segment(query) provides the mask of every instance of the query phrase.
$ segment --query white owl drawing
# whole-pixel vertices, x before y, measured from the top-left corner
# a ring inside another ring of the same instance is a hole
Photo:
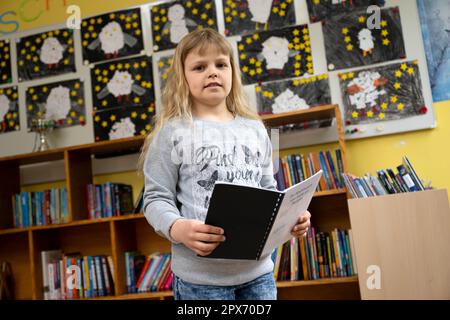
[[[130,35],[126,33],[124,33],[120,24],[114,21],[112,21],[105,25],[102,29],[100,33],[98,38],[93,41],[87,48],[91,50],[95,49],[100,45],[101,49],[108,58],[114,57],[114,58],[118,57],[119,51],[126,45],[132,47],[137,43],[137,39]]]
[[[175,44],[179,43],[179,42],[185,35],[189,33],[188,26],[196,27],[194,26],[198,25],[192,20],[186,17],[185,16],[185,11],[184,7],[180,4],[173,4],[168,10],[168,21],[165,25],[163,29],[164,34],[164,29],[168,29],[170,36],[170,41]]]
[[[310,107],[306,102],[306,101],[295,94],[289,89],[287,89],[283,92],[274,99],[274,103],[272,105],[272,111],[274,114],[292,111],[294,110],[307,109]]]
[[[272,4],[273,0],[247,0],[249,8],[249,10],[252,15],[251,21],[258,23],[264,24],[266,29],[266,25],[265,25],[268,21],[271,12]],[[259,27],[257,24],[257,28]]]
[[[70,93],[70,89],[66,87],[60,86],[53,88],[48,96],[46,101],[45,112],[45,118],[57,121],[61,119],[66,119],[71,108]]]
[[[125,118],[121,119],[120,122],[116,122],[112,127],[109,133],[109,138],[110,140],[123,138],[130,137],[134,136],[136,131],[135,129],[135,125],[128,116]]]
[[[1,96],[0,94],[0,123],[4,121],[5,117],[9,110],[10,106],[10,101],[6,95],[2,94]]]
[[[262,45],[263,49],[261,53],[262,57],[266,60],[267,65],[266,69],[277,69],[281,70],[285,65],[288,61],[290,53],[289,46],[288,48],[289,43],[287,39],[279,37],[273,36],[264,41]]]
[[[101,99],[105,98],[108,94],[112,94],[117,99],[120,104],[122,100],[123,95],[128,102],[129,99],[129,95],[133,92],[141,97],[145,93],[145,89],[138,85],[134,84],[134,80],[131,74],[127,71],[120,71],[116,70],[112,78],[108,82],[106,86],[97,94],[97,98]]]
[[[365,28],[361,30],[360,30],[358,34],[358,37],[359,47],[362,51],[363,52],[363,56],[366,57],[367,53],[372,54],[372,53],[374,46],[374,38],[370,29]]]
[[[66,46],[61,45],[57,38],[53,37],[47,37],[44,41],[42,46],[40,50],[40,61],[48,66],[49,68],[56,67],[63,58],[63,53]]]
[[[357,109],[364,109],[368,105],[371,107],[376,106],[379,95],[385,95],[386,91],[382,89],[380,90],[377,88],[383,84],[384,84],[385,79],[382,79],[380,73],[376,72],[364,71],[359,73],[358,77],[354,78],[348,85],[350,93],[349,98],[351,104],[356,106]]]

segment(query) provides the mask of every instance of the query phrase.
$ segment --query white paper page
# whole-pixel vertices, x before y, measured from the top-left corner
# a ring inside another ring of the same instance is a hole
[[[307,209],[321,177],[322,175],[322,169],[306,180],[291,187],[285,190],[285,195],[282,203],[264,248],[262,255],[270,254],[274,249],[292,238],[291,231],[298,219],[299,215]]]

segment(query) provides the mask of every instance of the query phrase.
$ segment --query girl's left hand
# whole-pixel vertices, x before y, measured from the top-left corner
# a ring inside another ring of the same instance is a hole
[[[298,219],[296,224],[291,231],[291,233],[293,236],[298,238],[302,236],[305,236],[307,232],[310,225],[310,219],[311,215],[309,211],[306,211],[301,214],[300,213],[299,219]]]

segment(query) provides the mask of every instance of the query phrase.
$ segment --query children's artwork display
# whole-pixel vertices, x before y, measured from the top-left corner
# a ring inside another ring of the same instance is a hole
[[[447,0],[417,0],[417,4],[418,8],[427,62],[431,88],[434,101],[450,100],[450,2]]]
[[[275,114],[310,108],[322,105],[331,104],[330,88],[327,74],[320,75],[307,78],[300,78],[263,83],[255,87],[257,95],[257,109],[259,114]]]
[[[153,103],[149,106],[127,107],[118,107],[94,112],[94,129],[95,141],[111,140],[130,137],[140,135],[145,135],[152,130],[151,119],[154,114],[155,109]]]
[[[347,125],[351,125],[365,123],[372,123],[382,121],[403,119],[408,117],[424,115],[429,111],[425,104],[422,92],[420,75],[417,61],[397,63],[380,67],[343,73],[339,75],[341,91],[345,110],[345,121]]]
[[[321,21],[326,18],[330,18],[332,16],[340,13],[349,12],[358,9],[365,9],[372,5],[375,5],[379,7],[383,6],[386,0],[306,0],[307,5],[310,19],[311,22]]]
[[[393,7],[380,10],[380,29],[369,29],[367,21],[370,15],[364,11],[355,11],[338,15],[334,15],[325,21],[323,21],[323,30],[325,45],[328,70],[337,70],[354,67],[367,65],[399,59],[405,58],[406,56],[402,31],[399,8]]]
[[[0,134],[8,132],[20,130],[19,111],[18,98],[18,94],[17,87],[13,86],[0,89]]]
[[[293,77],[297,77],[308,74],[314,74],[309,34],[309,30],[307,25],[300,25],[271,31],[256,32],[251,35],[243,36],[241,41],[238,42],[239,61],[243,79],[245,84],[282,79]]]
[[[196,29],[204,27],[218,29],[217,24],[216,9],[214,0],[198,0],[194,1],[176,1],[163,3],[152,6],[150,10],[153,45],[153,51],[159,51],[173,49],[186,34]]]
[[[159,76],[160,90],[162,91],[164,87],[168,77],[173,60],[173,55],[169,56],[160,57],[158,63],[158,72]]]
[[[242,1],[232,0],[222,0],[225,25],[225,36],[241,35],[251,33],[262,30],[262,31],[280,28],[295,24],[295,8],[293,0],[277,1],[279,0],[246,0]]]
[[[7,38],[6,40],[0,40],[0,85],[5,84],[11,83],[12,81],[11,64],[11,55],[10,42]]]
[[[86,63],[92,63],[104,60],[140,54],[144,47],[143,40],[140,8],[124,10],[83,19],[81,26],[81,33],[83,53],[83,58]]]
[[[146,124],[150,123],[151,118],[155,111],[154,107],[155,103],[154,86],[152,68],[152,58],[145,56],[135,58],[118,60],[105,63],[97,64],[91,71],[94,116],[94,129],[96,141],[116,139],[142,134],[144,129],[147,134]]]
[[[17,39],[17,60],[19,81],[33,80],[49,76],[53,76],[76,71],[75,64],[74,42],[73,29],[57,29]]]
[[[30,129],[31,123],[34,118],[41,117],[55,121],[55,128],[61,128],[79,125],[85,125],[86,119],[84,89],[84,83],[79,79],[73,80],[63,81],[36,86],[28,87],[26,91],[26,101],[27,123],[28,129]]]

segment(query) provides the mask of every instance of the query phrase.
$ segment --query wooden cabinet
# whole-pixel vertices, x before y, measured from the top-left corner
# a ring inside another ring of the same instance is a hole
[[[354,241],[359,274],[359,285],[362,299],[450,299],[450,211],[449,202],[446,190],[428,190],[419,192],[396,194],[374,197],[349,200],[350,217],[354,237]]]

